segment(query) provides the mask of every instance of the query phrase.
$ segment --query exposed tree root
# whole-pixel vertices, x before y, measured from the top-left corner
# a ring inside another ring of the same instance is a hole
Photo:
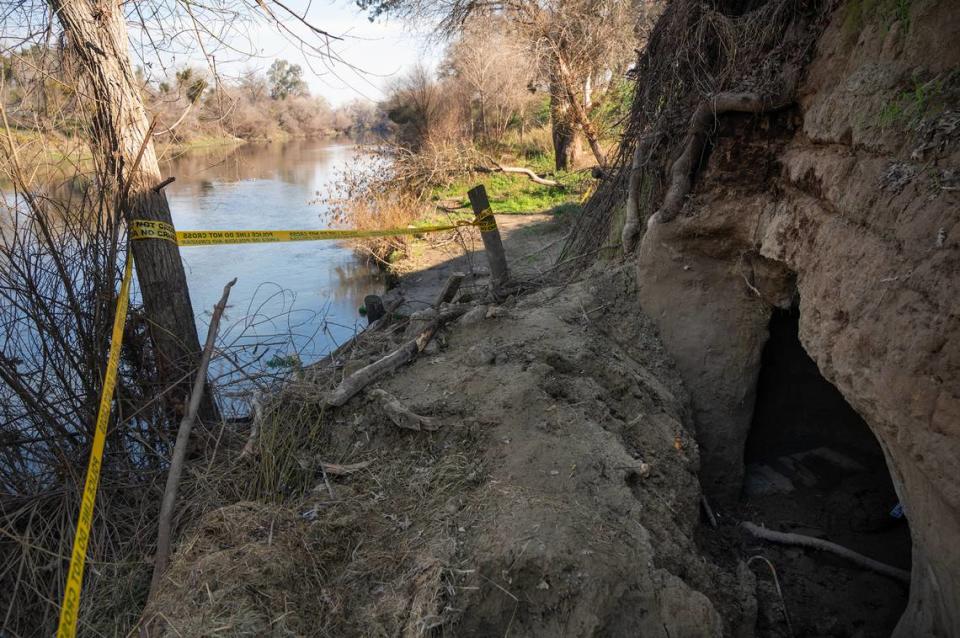
[[[670,171],[670,184],[660,208],[650,219],[648,223],[665,223],[673,220],[679,212],[685,199],[692,189],[694,170],[700,158],[709,133],[713,130],[718,116],[729,112],[760,113],[777,110],[786,106],[792,102],[793,92],[792,88],[773,98],[766,98],[754,93],[742,92],[728,92],[718,93],[700,104],[691,118],[682,153],[674,162]],[[635,245],[639,227],[639,191],[641,183],[640,169],[645,154],[642,142],[638,147],[633,159],[626,221],[621,237],[625,251],[629,252]]]
[[[640,140],[634,152],[631,164],[628,187],[628,197],[626,205],[626,213],[624,225],[621,234],[621,241],[624,253],[630,253],[635,247],[640,232],[640,193],[643,176],[642,170],[646,162],[650,147],[655,137],[647,136]]]
[[[830,552],[842,557],[865,568],[908,584],[910,583],[910,572],[877,561],[832,542],[801,534],[780,532],[764,528],[750,522],[742,522],[741,526],[755,537],[780,544],[808,547]]]

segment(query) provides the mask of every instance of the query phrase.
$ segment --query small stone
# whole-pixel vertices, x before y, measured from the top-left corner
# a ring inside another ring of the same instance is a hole
[[[468,352],[468,362],[476,366],[488,365],[494,362],[496,358],[496,354],[490,350],[478,345],[477,345],[470,348]]]
[[[476,324],[481,322],[486,318],[487,312],[487,306],[481,305],[472,309],[466,313],[458,320],[458,324],[462,326],[467,326]]]
[[[540,590],[549,590],[550,588],[549,584],[545,580],[541,580],[541,582],[537,585],[537,589]]]

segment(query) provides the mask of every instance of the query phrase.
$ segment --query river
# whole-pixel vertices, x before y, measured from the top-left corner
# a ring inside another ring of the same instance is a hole
[[[237,277],[221,332],[227,345],[258,344],[257,356],[261,362],[301,361],[307,363],[330,351],[366,324],[357,313],[365,295],[383,291],[383,284],[375,268],[365,263],[346,244],[332,241],[187,247],[180,248],[202,339],[210,312],[228,280]],[[162,164],[163,173],[177,178],[166,190],[177,230],[274,229],[320,229],[330,227],[327,209],[316,200],[327,191],[339,168],[350,162],[361,161],[354,146],[323,141],[298,140],[280,143],[255,144],[191,151]]]

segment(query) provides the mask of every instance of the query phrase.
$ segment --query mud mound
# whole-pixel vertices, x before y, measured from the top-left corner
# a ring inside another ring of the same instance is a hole
[[[166,616],[183,610],[202,618],[217,616],[221,608],[194,575],[219,561],[249,565],[268,573],[258,578],[291,590],[284,623],[295,633],[311,635],[418,636],[422,635],[611,636],[717,636],[753,622],[753,580],[725,574],[700,556],[692,538],[699,519],[698,450],[688,426],[686,396],[650,325],[628,299],[635,298],[630,275],[597,271],[581,284],[543,290],[512,304],[471,313],[439,339],[442,346],[379,385],[415,414],[430,417],[440,428],[433,432],[401,430],[392,423],[374,394],[361,395],[331,415],[323,447],[302,454],[338,464],[367,463],[359,472],[329,475],[274,529],[273,546],[263,546],[263,534],[276,510],[263,508],[260,526],[248,526],[234,546],[185,542],[169,580],[175,592],[157,606]],[[304,626],[300,589],[313,587],[312,626]],[[616,303],[629,321],[612,320],[604,305]],[[260,600],[236,582],[247,607]],[[291,571],[276,584],[269,574],[287,569]]]

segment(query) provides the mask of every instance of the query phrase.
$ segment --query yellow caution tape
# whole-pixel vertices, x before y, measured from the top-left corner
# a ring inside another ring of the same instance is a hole
[[[75,536],[60,615],[57,634],[58,638],[73,638],[76,634],[80,598],[88,543],[90,535],[106,436],[117,377],[124,324],[128,306],[130,285],[133,269],[133,256],[128,252],[113,324],[110,348],[99,408]]]
[[[287,242],[296,241],[334,240],[356,238],[365,238],[420,234],[452,230],[464,226],[479,225],[484,230],[483,221],[494,218],[491,214],[482,217],[476,222],[462,221],[452,224],[372,230],[215,230],[175,231],[172,225],[158,221],[136,220],[131,223],[130,236],[132,240],[155,239],[162,239],[174,242],[182,246]]]
[[[495,217],[491,209],[487,208],[477,215],[476,221],[473,223],[478,227],[481,232],[487,232],[497,230],[497,225]]]
[[[57,638],[74,638],[76,634],[86,555],[92,524],[105,442],[118,371],[124,324],[129,302],[129,291],[133,269],[133,256],[128,252],[114,320],[107,366],[81,504],[57,631]],[[496,220],[489,209],[479,215],[475,222],[462,221],[452,224],[373,230],[238,230],[175,231],[172,225],[161,221],[135,220],[130,225],[130,238],[134,240],[155,239],[171,241],[183,246],[347,239],[419,234],[451,230],[465,226],[478,226],[481,231],[496,230]]]

